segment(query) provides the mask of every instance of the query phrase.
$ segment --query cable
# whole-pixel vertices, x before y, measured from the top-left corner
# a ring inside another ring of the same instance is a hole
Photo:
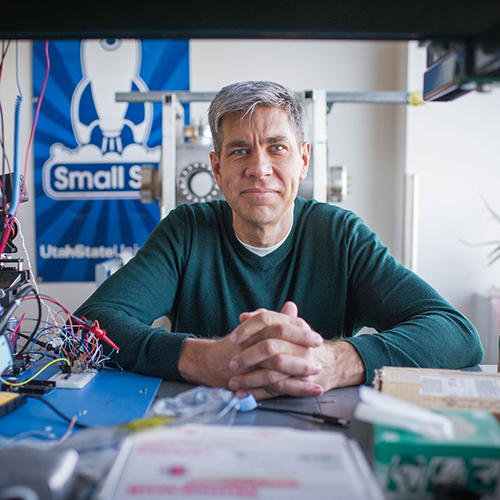
[[[9,382],[1,377],[0,376],[0,381],[5,384],[12,387],[19,387],[27,384],[37,377],[39,375],[47,368],[53,364],[60,361],[65,361],[70,367],[70,365],[69,361],[65,358],[57,358],[50,362],[34,375],[28,379],[22,382],[17,383],[13,383]]]
[[[77,420],[77,416],[74,416],[72,419],[67,431],[66,432],[58,441],[57,444],[61,444],[67,440],[72,433],[75,426],[76,426]]]
[[[30,136],[27,147],[24,171],[24,176],[19,199],[22,199],[26,185],[26,177],[29,158],[29,154],[33,140],[41,105],[45,91],[50,69],[50,61],[48,47],[48,39],[45,43],[46,67],[46,72],[42,87],[38,101]],[[8,238],[17,213],[17,207],[15,211],[11,216],[9,221],[5,220],[4,234],[0,244],[0,254],[4,253],[5,248],[7,244]],[[0,76],[1,74],[1,65],[3,65],[3,57],[0,66]]]
[[[18,90],[18,92],[22,99],[23,96],[20,84],[19,71],[19,40],[17,40],[16,43],[16,78]]]
[[[34,290],[29,284],[19,292],[14,300],[9,304],[0,317],[0,334],[4,333],[8,325],[8,320],[9,322],[11,316],[15,310],[20,304],[25,297],[30,291]]]
[[[15,108],[14,140],[14,164],[12,182],[12,187],[11,204],[9,210],[9,215],[15,219],[15,215],[17,211],[21,198],[20,150],[20,119],[22,100],[22,96],[18,96],[16,99]]]
[[[5,172],[6,174],[5,168],[6,162],[8,166],[10,172],[10,167],[5,149],[4,141],[5,135],[4,119],[3,110],[2,106],[0,101],[0,139],[2,150],[2,180],[4,180]],[[5,41],[2,41],[2,53],[0,63],[0,83],[2,77],[3,67],[6,55],[8,50],[10,46],[10,40],[5,47]],[[5,219],[2,223],[3,227],[3,232],[1,233],[4,237],[8,237],[10,231],[6,231],[9,226],[7,217],[5,215]],[[6,199],[4,186],[2,184],[2,192],[3,210],[5,210],[7,202]],[[1,250],[0,254],[3,253],[5,246],[0,245]],[[5,238],[1,237],[2,241]]]
[[[15,109],[14,140],[14,163],[12,187],[11,205],[9,209],[9,215],[15,217],[21,198],[20,158],[20,136],[21,114],[21,107],[23,99],[19,78],[19,41],[16,41],[16,78],[19,96],[16,98]]]
[[[301,416],[305,416],[310,417],[321,420],[326,424],[337,426],[346,426],[350,424],[349,420],[343,418],[335,417],[321,413],[317,412],[305,412],[294,410],[276,408],[272,408],[264,406],[258,405],[257,408],[261,410],[279,413],[287,413]]]
[[[38,330],[40,323],[41,323],[42,309],[40,298],[39,296],[31,285],[28,285],[23,291],[27,288],[34,293],[37,300],[38,308],[38,316],[36,325],[20,352],[15,355],[18,360],[26,350],[28,346],[31,342],[35,336]],[[19,298],[19,293],[18,296],[14,301],[15,303]],[[4,311],[4,316],[6,313]],[[2,331],[0,328],[0,332]],[[0,320],[1,322],[1,317]]]
[[[53,405],[48,401],[43,398],[43,397],[35,395],[31,395],[25,394],[26,397],[36,399],[42,402],[48,406],[58,415],[66,421],[70,423],[71,424],[73,420],[74,419],[71,419],[65,415]],[[90,426],[76,422],[75,423],[74,425],[80,428],[92,428],[92,426]]]

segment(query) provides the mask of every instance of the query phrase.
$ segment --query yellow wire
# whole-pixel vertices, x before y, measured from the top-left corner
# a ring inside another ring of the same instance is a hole
[[[55,359],[46,365],[38,372],[33,376],[27,380],[20,383],[11,383],[5,380],[1,377],[0,376],[0,381],[10,386],[11,386],[15,387],[24,385],[30,382],[51,365],[59,361],[64,361],[69,365],[67,366],[71,366],[69,361],[65,358],[58,358],[60,359]]]

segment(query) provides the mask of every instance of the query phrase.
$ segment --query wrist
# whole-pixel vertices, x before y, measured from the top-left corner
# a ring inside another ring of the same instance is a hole
[[[363,384],[366,379],[366,370],[362,359],[355,347],[348,341],[339,341],[325,342],[325,346],[329,353],[329,361],[327,367],[323,367],[323,386],[326,391],[334,388],[351,386]]]
[[[178,362],[178,370],[183,379],[194,384],[198,384],[211,385],[207,383],[206,367],[209,366],[206,357],[208,344],[215,342],[209,339],[203,339],[187,337],[184,342],[180,354]]]

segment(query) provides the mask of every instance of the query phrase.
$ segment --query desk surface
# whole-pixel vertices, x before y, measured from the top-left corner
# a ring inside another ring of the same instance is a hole
[[[91,426],[103,426],[124,423],[143,416],[148,410],[160,385],[161,379],[148,377],[125,371],[104,370],[98,373],[83,389],[67,389],[57,388],[44,398],[69,418],[78,415],[78,422]],[[29,398],[26,404],[0,419],[0,435],[11,437],[27,431],[37,433],[46,432],[46,428],[50,426],[50,431],[58,437],[62,436],[68,428],[68,423],[60,417],[45,404],[35,399]],[[49,367],[39,378],[48,379],[52,374]]]
[[[101,371],[84,389],[57,389],[45,398],[70,417],[82,411],[86,413],[79,416],[79,422],[94,426],[103,426],[122,423],[141,417],[147,412],[154,398],[172,397],[194,386],[190,384],[164,381],[127,372]],[[276,398],[263,402],[269,407],[322,413],[351,420],[351,426],[344,428],[327,425],[311,418],[282,413],[275,413],[258,410],[247,413],[240,413],[236,415],[235,425],[282,426],[311,430],[330,430],[341,431],[349,437],[355,438],[370,461],[371,454],[371,425],[353,420],[354,409],[359,400],[358,387],[350,387],[330,391],[319,398]],[[14,436],[27,431],[36,432],[46,432],[46,427],[50,425],[51,431],[59,438],[68,430],[68,424],[42,403],[35,400],[28,400],[27,404],[8,415],[0,419],[0,436]],[[98,441],[87,454],[80,454],[79,469],[86,478],[94,478],[78,487],[78,491],[86,492],[104,479],[103,475],[111,464],[117,451],[112,449],[108,454],[107,444],[101,441],[103,434],[98,428],[90,437]],[[85,442],[89,440],[89,433],[76,433],[75,438]],[[475,368],[480,371],[496,371],[496,367]],[[74,446],[70,439],[63,446]],[[95,449],[101,446],[101,454]]]

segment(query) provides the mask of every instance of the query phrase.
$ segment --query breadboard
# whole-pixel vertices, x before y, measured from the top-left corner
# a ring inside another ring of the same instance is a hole
[[[86,386],[95,376],[98,373],[97,370],[91,370],[80,373],[69,373],[59,372],[51,377],[49,380],[56,382],[56,388],[80,389]]]

